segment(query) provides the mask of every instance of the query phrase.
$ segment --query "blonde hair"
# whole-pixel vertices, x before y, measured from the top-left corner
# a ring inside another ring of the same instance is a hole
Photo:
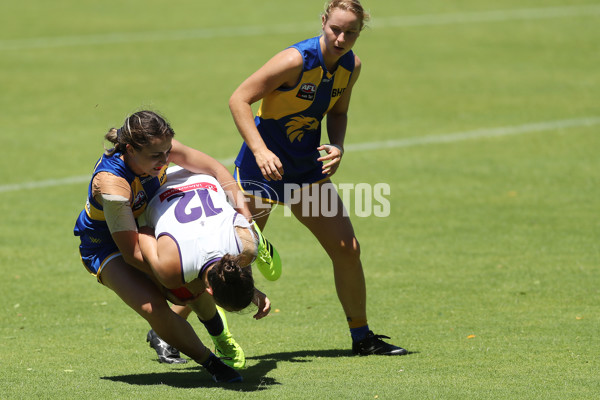
[[[340,9],[345,11],[349,11],[353,13],[359,18],[360,22],[360,27],[361,31],[364,28],[365,24],[370,18],[369,12],[365,11],[359,0],[331,0],[325,4],[325,9],[322,15],[326,23],[334,9]]]

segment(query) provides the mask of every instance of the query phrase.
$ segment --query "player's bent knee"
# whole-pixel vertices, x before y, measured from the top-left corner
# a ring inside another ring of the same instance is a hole
[[[337,260],[343,260],[347,262],[358,262],[360,259],[360,244],[356,238],[352,238],[352,240],[346,241],[342,241],[333,249],[329,251],[334,262]]]
[[[165,300],[164,305],[160,302],[148,302],[143,304],[139,307],[138,312],[141,316],[149,322],[152,322],[153,319],[162,319],[165,312],[172,312]]]

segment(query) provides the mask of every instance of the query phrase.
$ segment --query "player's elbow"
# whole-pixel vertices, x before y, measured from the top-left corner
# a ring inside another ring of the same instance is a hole
[[[233,113],[236,108],[236,105],[238,101],[237,98],[236,91],[230,96],[228,104],[229,106],[230,111]]]
[[[235,122],[236,120],[236,118],[240,115],[239,106],[239,102],[232,96],[229,101],[229,106],[230,112]]]
[[[331,110],[327,115],[327,122],[330,123],[332,122],[339,123],[341,122],[346,123],[348,119],[348,115],[347,110],[337,111]]]
[[[251,103],[242,94],[238,88],[231,96],[228,103],[231,113],[235,116],[241,113],[244,108],[247,107],[249,108]]]

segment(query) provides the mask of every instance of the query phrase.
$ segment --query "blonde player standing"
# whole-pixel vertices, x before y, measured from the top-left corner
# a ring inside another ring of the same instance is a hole
[[[330,178],[336,171],[342,159],[351,94],[361,69],[361,61],[352,51],[368,17],[359,0],[330,0],[322,16],[322,34],[295,44],[277,54],[242,83],[231,96],[229,104],[233,118],[244,142],[235,162],[236,168],[234,175],[247,196],[261,199],[264,204],[249,203],[252,215],[276,202],[286,203],[296,218],[316,237],[332,261],[337,294],[345,314],[352,339],[353,354],[405,355],[407,350],[382,341],[385,336],[373,334],[367,322],[366,301],[366,287],[360,255],[360,247],[349,218]],[[288,187],[301,187],[300,191],[316,195],[319,209],[321,204],[333,204],[337,213],[332,216],[317,213],[308,215],[302,203],[290,201]],[[329,144],[321,144],[321,125],[326,114]],[[262,230],[267,222],[268,214],[263,212],[263,216],[255,220]],[[251,104],[262,101],[257,114],[254,118]],[[328,153],[320,157],[319,151]],[[267,190],[254,190],[259,186]]]

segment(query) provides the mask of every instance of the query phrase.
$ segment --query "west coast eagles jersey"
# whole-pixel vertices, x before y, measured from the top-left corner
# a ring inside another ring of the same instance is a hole
[[[238,255],[242,250],[234,226],[250,227],[250,225],[245,218],[236,212],[227,200],[227,196],[215,178],[209,175],[195,174],[179,167],[171,167],[168,171],[168,183],[161,188],[150,202],[146,214],[147,223],[155,228],[155,234],[157,238],[164,235],[170,236],[177,244],[180,256],[182,271],[185,283],[189,282],[198,277],[201,270],[226,254]]]
[[[134,217],[137,218],[144,212],[149,201],[153,197],[160,186],[166,182],[166,165],[160,172],[157,178],[147,175],[139,176],[132,172],[120,157],[122,153],[116,153],[111,156],[104,155],[100,158],[95,167],[92,178],[88,187],[88,194],[86,204],[84,209],[80,214],[75,224],[74,233],[77,236],[86,236],[86,242],[91,246],[96,246],[101,247],[108,243],[114,243],[106,222],[104,215],[103,207],[94,199],[92,191],[92,182],[95,175],[100,172],[108,172],[118,177],[124,178],[129,184],[131,188],[132,199],[131,206]]]
[[[319,42],[319,37],[314,37],[290,46],[299,51],[304,61],[303,71],[297,84],[292,88],[279,88],[263,98],[255,119],[255,123],[267,147],[280,158],[286,175],[301,175],[321,165],[315,160],[320,156],[316,148],[320,145],[321,135],[321,122],[326,114],[334,105],[347,88],[355,66],[355,59],[352,50],[345,54],[339,61],[337,69],[332,73],[328,71],[325,65]],[[235,163],[241,169],[257,167],[252,153],[244,143]]]

